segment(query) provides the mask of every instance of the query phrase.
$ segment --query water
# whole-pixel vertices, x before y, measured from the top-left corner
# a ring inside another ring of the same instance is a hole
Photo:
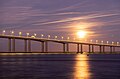
[[[1,55],[0,58],[0,79],[119,79],[120,77],[120,56],[119,54],[115,55],[113,54],[111,55],[107,54],[97,55],[93,54],[88,56],[87,55],[75,54],[37,54],[31,55],[33,54],[21,55],[17,55],[11,54],[13,55]]]

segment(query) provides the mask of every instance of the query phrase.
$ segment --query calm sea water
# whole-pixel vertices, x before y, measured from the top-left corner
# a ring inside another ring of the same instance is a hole
[[[88,55],[74,54],[38,54],[30,55],[32,54],[22,55],[16,55],[12,54],[14,55],[1,55],[0,58],[0,79],[120,79],[120,56],[119,54],[115,55],[106,54],[102,54],[96,55],[98,54],[94,54],[87,56]]]

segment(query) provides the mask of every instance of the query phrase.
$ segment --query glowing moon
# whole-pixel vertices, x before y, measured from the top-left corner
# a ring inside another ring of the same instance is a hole
[[[78,31],[77,34],[79,38],[85,38],[86,34],[86,31]]]

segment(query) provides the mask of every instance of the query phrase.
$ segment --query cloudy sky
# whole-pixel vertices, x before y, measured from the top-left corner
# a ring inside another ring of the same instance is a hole
[[[77,37],[76,34],[79,30],[87,31],[87,38],[84,38],[90,40],[90,39],[97,40],[102,40],[117,41],[115,42],[120,41],[120,0],[0,0],[0,31],[4,30],[8,31],[13,30],[17,33],[20,31],[24,32],[22,33],[30,32],[31,34],[35,33],[41,34],[41,33],[46,35],[49,34],[53,36],[55,35],[62,36]]]

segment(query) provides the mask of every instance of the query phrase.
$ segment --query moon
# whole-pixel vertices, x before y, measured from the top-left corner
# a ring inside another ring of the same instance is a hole
[[[78,38],[85,38],[85,37],[87,33],[88,32],[82,30],[77,32]]]

